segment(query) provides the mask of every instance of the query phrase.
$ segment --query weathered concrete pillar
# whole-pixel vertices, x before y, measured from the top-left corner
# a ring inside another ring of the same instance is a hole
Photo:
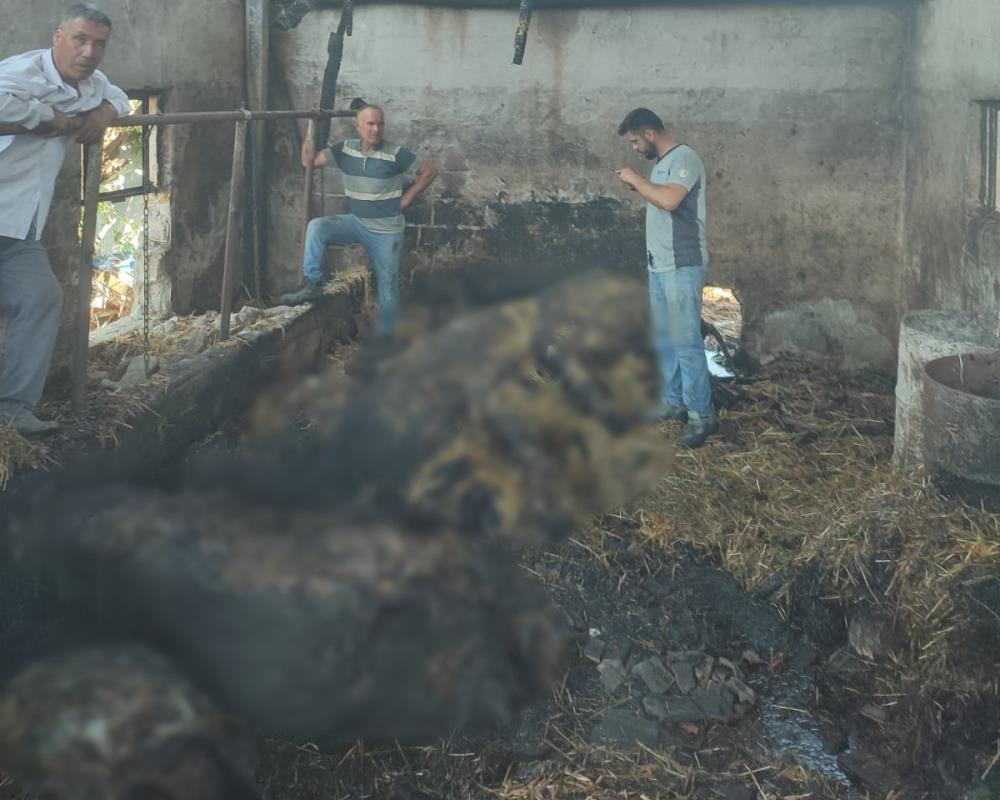
[[[993,352],[1000,349],[997,320],[970,313],[921,310],[908,313],[902,320],[900,332],[896,394],[895,436],[893,461],[897,471],[909,474],[924,464],[923,445],[924,415],[922,394],[924,366],[930,361],[950,355]]]

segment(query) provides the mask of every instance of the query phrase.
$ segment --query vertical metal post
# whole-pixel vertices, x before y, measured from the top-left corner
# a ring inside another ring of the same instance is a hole
[[[252,130],[250,160],[251,229],[246,237],[251,239],[251,254],[256,295],[263,296],[266,292],[266,263],[268,211],[267,168],[268,124],[262,123]],[[270,58],[269,48],[269,0],[245,0],[246,43],[247,107],[254,112],[268,109],[269,99]]]
[[[77,270],[77,298],[73,331],[73,353],[71,377],[71,398],[73,411],[82,410],[85,397],[89,348],[90,318],[92,295],[92,264],[95,244],[98,198],[100,188],[103,151],[103,142],[99,141],[85,146],[84,155],[84,199],[82,229]]]
[[[230,334],[230,320],[234,280],[240,228],[241,202],[243,197],[245,173],[245,149],[248,122],[237,122],[236,127],[233,153],[232,172],[225,244],[224,268],[222,282],[220,316],[220,339],[227,340]]]
[[[315,166],[314,168],[315,153],[313,157],[305,166],[305,173],[303,197],[303,219],[302,247],[303,259],[305,250],[306,238],[306,232],[309,223],[312,217],[312,200]],[[306,136],[306,141],[311,142],[315,142],[316,132],[316,118],[310,118],[308,124]]]

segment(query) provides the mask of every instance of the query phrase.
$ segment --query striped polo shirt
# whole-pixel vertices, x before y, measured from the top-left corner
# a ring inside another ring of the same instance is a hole
[[[400,207],[403,190],[404,175],[417,163],[417,155],[407,148],[382,141],[378,149],[368,154],[364,154],[361,139],[349,139],[328,148],[333,160],[342,171],[349,213],[356,215],[364,226],[374,233],[399,233],[405,229],[405,220]]]

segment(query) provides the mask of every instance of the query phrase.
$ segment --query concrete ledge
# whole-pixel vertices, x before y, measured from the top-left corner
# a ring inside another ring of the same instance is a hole
[[[141,385],[148,410],[129,420],[130,427],[119,430],[117,447],[103,447],[95,440],[81,449],[55,454],[61,466],[56,471],[38,471],[13,478],[0,497],[9,500],[35,484],[52,479],[53,472],[69,478],[92,479],[97,475],[102,482],[124,479],[141,479],[154,474],[159,466],[220,427],[223,422],[245,411],[258,393],[280,374],[297,374],[313,368],[334,342],[354,338],[365,294],[364,276],[354,273],[336,280],[322,299],[310,305],[292,309],[274,319],[275,324],[269,328],[250,329],[233,337],[230,344],[214,345],[199,355],[164,364],[159,374],[168,379],[160,386]]]

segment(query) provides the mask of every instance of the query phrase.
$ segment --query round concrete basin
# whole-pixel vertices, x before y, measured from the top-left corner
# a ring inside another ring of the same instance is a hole
[[[924,369],[925,462],[932,480],[947,494],[958,496],[977,506],[982,506],[991,511],[1000,511],[1000,351],[994,353],[953,355],[930,361]]]

